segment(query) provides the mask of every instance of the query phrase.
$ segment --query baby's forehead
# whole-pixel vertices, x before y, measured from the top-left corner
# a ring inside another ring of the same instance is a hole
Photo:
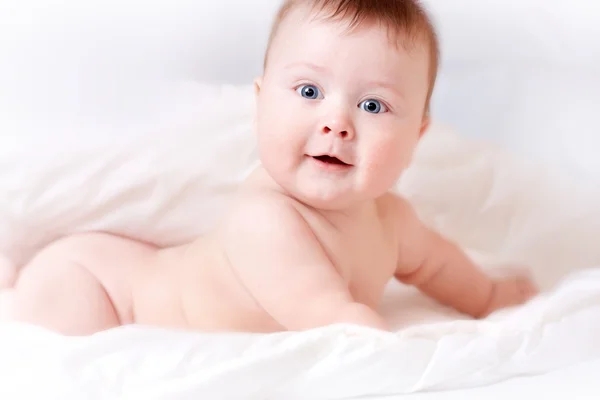
[[[290,50],[315,46],[323,48],[331,45],[331,51],[335,51],[340,42],[349,47],[364,47],[366,42],[369,48],[375,49],[392,57],[393,55],[425,51],[429,51],[429,45],[425,37],[398,27],[394,27],[379,21],[364,20],[355,25],[352,20],[344,19],[331,19],[323,12],[317,12],[299,8],[292,11],[282,20],[266,52],[281,50],[289,54]],[[361,41],[353,41],[352,37],[361,36]],[[272,46],[274,42],[284,45],[280,46]],[[295,44],[295,48],[290,47],[291,43]]]
[[[321,62],[372,64],[373,68],[380,70],[392,65],[412,63],[428,63],[427,44],[424,40],[412,40],[407,35],[394,33],[385,27],[374,24],[366,24],[349,29],[347,22],[306,20],[304,24],[291,24],[281,30],[280,35],[270,50],[277,54],[273,56],[283,62],[298,58],[308,58],[317,63]]]
[[[318,51],[334,51],[338,43],[330,41],[325,44],[314,44],[327,39],[326,35],[308,40],[311,30],[328,26],[338,26],[338,30],[333,32],[335,37],[367,29],[379,33],[379,37],[367,42],[366,49],[379,49],[372,53],[381,64],[388,64],[389,69],[397,66],[397,62],[387,60],[394,59],[403,64],[400,73],[415,85],[420,87],[422,75],[426,74],[428,89],[426,108],[429,104],[437,78],[440,56],[438,39],[433,25],[426,12],[417,0],[285,0],[272,28],[264,59],[263,74],[272,66],[271,58],[272,46],[277,41],[277,57],[280,61],[283,54],[290,56],[290,48],[301,47],[309,51],[311,46]],[[349,57],[353,62],[357,60],[364,66],[370,64],[354,57]],[[321,27],[309,23],[321,22]],[[336,63],[341,62],[330,58],[329,62]],[[363,54],[363,48],[355,53]]]

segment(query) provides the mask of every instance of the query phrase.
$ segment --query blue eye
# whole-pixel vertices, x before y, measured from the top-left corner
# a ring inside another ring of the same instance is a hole
[[[375,114],[385,112],[387,111],[387,108],[380,101],[373,99],[370,99],[363,101],[359,106],[361,109],[370,113],[374,113]]]
[[[320,96],[319,90],[316,86],[312,85],[303,85],[296,89],[297,92],[305,98],[313,100],[319,98]]]

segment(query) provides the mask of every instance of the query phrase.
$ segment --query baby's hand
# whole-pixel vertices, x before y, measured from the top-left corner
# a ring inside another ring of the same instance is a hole
[[[523,304],[539,293],[538,289],[530,278],[519,276],[495,280],[490,300],[486,309],[480,317],[485,317],[500,309]]]

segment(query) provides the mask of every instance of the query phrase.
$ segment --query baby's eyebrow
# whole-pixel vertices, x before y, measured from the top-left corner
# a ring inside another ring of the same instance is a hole
[[[403,98],[402,92],[398,89],[398,85],[396,85],[390,82],[384,81],[370,81],[368,82],[367,83],[368,87],[373,87],[382,88],[394,93],[397,97]]]
[[[296,62],[290,64],[285,67],[286,70],[293,69],[301,67],[308,68],[320,73],[328,73],[329,69],[326,67],[317,65],[313,63],[307,62]]]

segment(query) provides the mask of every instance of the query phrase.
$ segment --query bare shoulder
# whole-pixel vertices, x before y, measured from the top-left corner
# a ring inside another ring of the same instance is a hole
[[[388,209],[389,219],[394,224],[394,230],[397,240],[398,249],[400,254],[401,262],[411,264],[416,262],[421,259],[428,250],[432,242],[435,238],[432,230],[421,220],[412,204],[405,198],[400,195],[394,193],[390,193],[381,198],[382,206]]]
[[[420,220],[414,208],[407,199],[398,194],[391,192],[389,192],[378,199],[378,207],[383,218],[393,222],[395,230],[398,234],[403,235],[407,234],[422,225]]]
[[[298,205],[295,200],[280,192],[260,187],[241,192],[228,214],[221,230],[221,238],[223,247],[231,262],[240,267],[244,265],[249,268],[257,269],[266,267],[266,263],[278,264],[278,268],[286,269],[308,264],[324,266],[330,264],[329,260],[310,225],[305,219],[302,213],[298,211]],[[262,263],[260,268],[254,264]]]
[[[222,230],[222,236],[224,251],[230,265],[239,280],[262,308],[275,320],[288,329],[304,328],[322,325],[332,320],[341,305],[352,301],[346,285],[324,250],[310,226],[296,207],[295,201],[284,194],[260,188],[242,192],[228,215]]]
[[[276,229],[297,229],[304,224],[304,220],[296,208],[294,200],[280,190],[260,167],[250,175],[237,194],[235,200],[225,216],[225,233],[236,236],[236,232],[250,230],[257,234]]]
[[[273,234],[304,235],[310,232],[309,226],[296,208],[292,199],[283,194],[264,190],[254,190],[241,193],[228,213],[225,221],[224,232],[227,238],[234,239],[242,235],[252,235],[255,239],[265,235],[269,237]]]

